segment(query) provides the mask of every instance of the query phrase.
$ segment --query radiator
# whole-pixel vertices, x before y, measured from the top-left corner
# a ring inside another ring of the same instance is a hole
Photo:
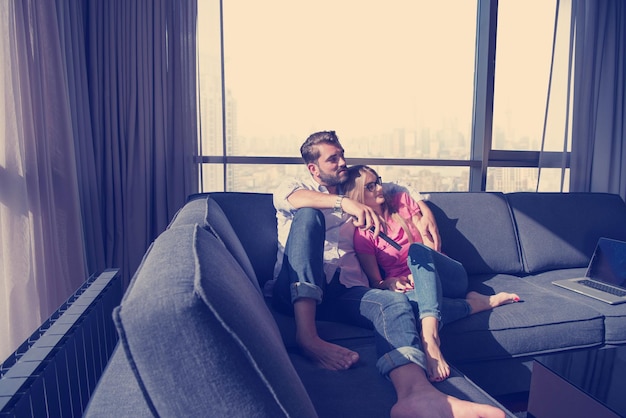
[[[120,304],[122,296],[122,283],[118,270],[110,269],[90,278],[28,339],[0,366],[0,417],[81,417],[91,395],[114,349],[118,338],[112,318],[112,309]]]

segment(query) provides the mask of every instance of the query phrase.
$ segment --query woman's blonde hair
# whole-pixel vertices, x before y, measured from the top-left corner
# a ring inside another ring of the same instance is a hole
[[[346,196],[360,203],[365,204],[366,176],[367,173],[372,174],[377,180],[379,177],[378,173],[372,168],[366,165],[356,165],[348,168],[348,178],[343,187]],[[381,206],[384,215],[386,213],[401,226],[409,239],[409,243],[413,243],[415,240],[408,226],[407,221],[400,216],[397,208],[391,204],[391,200],[388,195],[384,194],[385,201]],[[387,226],[384,218],[379,216],[382,222],[384,232],[387,232]]]

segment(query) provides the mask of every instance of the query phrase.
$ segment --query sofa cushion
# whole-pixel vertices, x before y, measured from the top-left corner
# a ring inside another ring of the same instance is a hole
[[[597,346],[604,344],[604,317],[594,308],[548,291],[531,280],[508,275],[500,274],[480,277],[473,277],[470,281],[470,289],[485,294],[493,294],[503,291],[517,293],[523,302],[504,305],[491,310],[477,313],[444,326],[441,332],[442,349],[448,361],[457,364],[468,362],[504,359],[515,357],[523,357],[572,349]]]
[[[221,241],[200,225],[184,225],[168,229],[155,240],[133,280],[133,285],[115,314],[116,324],[129,363],[149,405],[161,416],[315,416],[314,408],[286,353],[275,323],[262,297]]]
[[[567,268],[586,267],[599,238],[604,237],[626,240],[626,205],[619,195],[604,193],[523,193],[508,193],[507,198],[512,209],[519,236],[525,270],[530,273]]]
[[[307,360],[303,356],[295,354],[290,355],[294,366],[301,376],[317,409],[320,418],[353,417],[389,417],[389,412],[397,399],[392,383],[378,372],[376,365],[378,359],[375,344],[365,344],[358,340],[346,340],[342,344],[359,353],[359,362],[351,369],[339,372],[331,371],[319,367]],[[463,400],[493,405],[505,410],[500,404],[452,366],[450,377],[444,381],[432,384],[440,391]],[[515,418],[513,414],[507,413],[507,417]]]
[[[194,199],[189,199],[175,214],[167,228],[167,229],[179,226],[198,224],[204,226],[206,225],[208,217],[208,212],[207,195],[193,195]]]
[[[575,269],[565,269],[549,271],[526,277],[522,280],[530,281],[536,286],[541,288],[547,293],[558,295],[559,298],[566,298],[567,304],[580,305],[590,308],[602,315],[604,319],[604,344],[626,344],[626,304],[610,305],[601,301],[556,286],[551,283],[555,280],[572,278],[585,276],[586,268],[577,268]]]
[[[357,340],[364,342],[374,343],[374,332],[372,329],[318,318],[316,321],[316,326],[318,334],[323,340],[335,343],[339,345],[344,345],[344,341],[349,340]],[[284,345],[288,351],[299,351],[299,347],[296,340],[296,324],[293,316],[279,312],[273,307],[270,299],[268,298],[267,305],[273,315],[282,336]]]
[[[168,227],[171,228],[183,225],[189,225],[198,224],[209,230],[221,240],[229,251],[239,263],[255,287],[261,292],[258,280],[256,274],[248,256],[224,212],[219,204],[205,194],[195,194],[190,197],[187,202],[176,214]]]
[[[84,418],[99,417],[118,417],[149,418],[154,417],[154,412],[147,403],[145,399],[123,350],[122,346],[118,343],[102,375],[83,415]]]
[[[499,273],[515,274],[523,271],[517,241],[517,237],[508,205],[502,193],[493,193],[481,192],[473,193],[439,192],[430,194],[428,203],[435,216],[442,241],[442,251],[452,258],[462,263],[468,274]]]

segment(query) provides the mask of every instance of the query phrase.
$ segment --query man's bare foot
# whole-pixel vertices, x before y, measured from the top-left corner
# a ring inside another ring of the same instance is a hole
[[[450,368],[443,356],[440,349],[440,341],[438,333],[438,322],[436,318],[432,317],[426,317],[421,320],[421,338],[426,358],[426,370],[429,381],[434,382],[439,382],[448,378],[450,374]]]
[[[501,305],[519,302],[520,300],[519,296],[514,293],[501,292],[494,295],[484,295],[474,291],[470,291],[466,296],[466,300],[469,304],[471,308],[471,314],[492,309]]]
[[[415,363],[409,363],[391,370],[389,376],[396,390],[397,400],[390,413],[391,418],[501,418],[505,416],[503,411],[492,406],[465,401],[442,393],[428,381],[423,368]]]
[[[391,418],[501,418],[505,417],[504,411],[489,405],[475,403],[458,399],[440,392],[436,388],[432,387],[429,389],[412,393],[409,395],[398,399],[397,403],[391,409]]]
[[[303,352],[303,354],[324,368],[330,370],[347,370],[359,361],[359,354],[341,346],[327,342],[318,337],[304,338],[296,336],[297,342]]]

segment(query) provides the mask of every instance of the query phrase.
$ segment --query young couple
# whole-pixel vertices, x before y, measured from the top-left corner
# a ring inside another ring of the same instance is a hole
[[[373,170],[365,166],[347,168],[343,149],[334,131],[312,133],[300,149],[309,172],[306,177],[285,181],[273,195],[277,212],[279,249],[275,271],[273,301],[277,309],[293,312],[296,323],[296,339],[304,354],[328,370],[343,370],[352,367],[359,360],[358,353],[323,340],[318,335],[315,322],[316,314],[331,314],[334,320],[376,329],[379,371],[393,382],[398,399],[391,412],[392,417],[442,416],[499,417],[504,413],[497,408],[456,399],[437,390],[430,382],[448,378],[450,370],[439,349],[438,331],[441,324],[474,313],[518,300],[517,294],[503,293],[489,296],[467,291],[467,277],[461,265],[439,253],[440,243],[434,216],[419,194],[409,195],[406,190],[392,184],[384,184]],[[397,251],[378,236],[381,230],[398,241],[403,248]],[[420,319],[420,330],[415,325],[415,317]]]

